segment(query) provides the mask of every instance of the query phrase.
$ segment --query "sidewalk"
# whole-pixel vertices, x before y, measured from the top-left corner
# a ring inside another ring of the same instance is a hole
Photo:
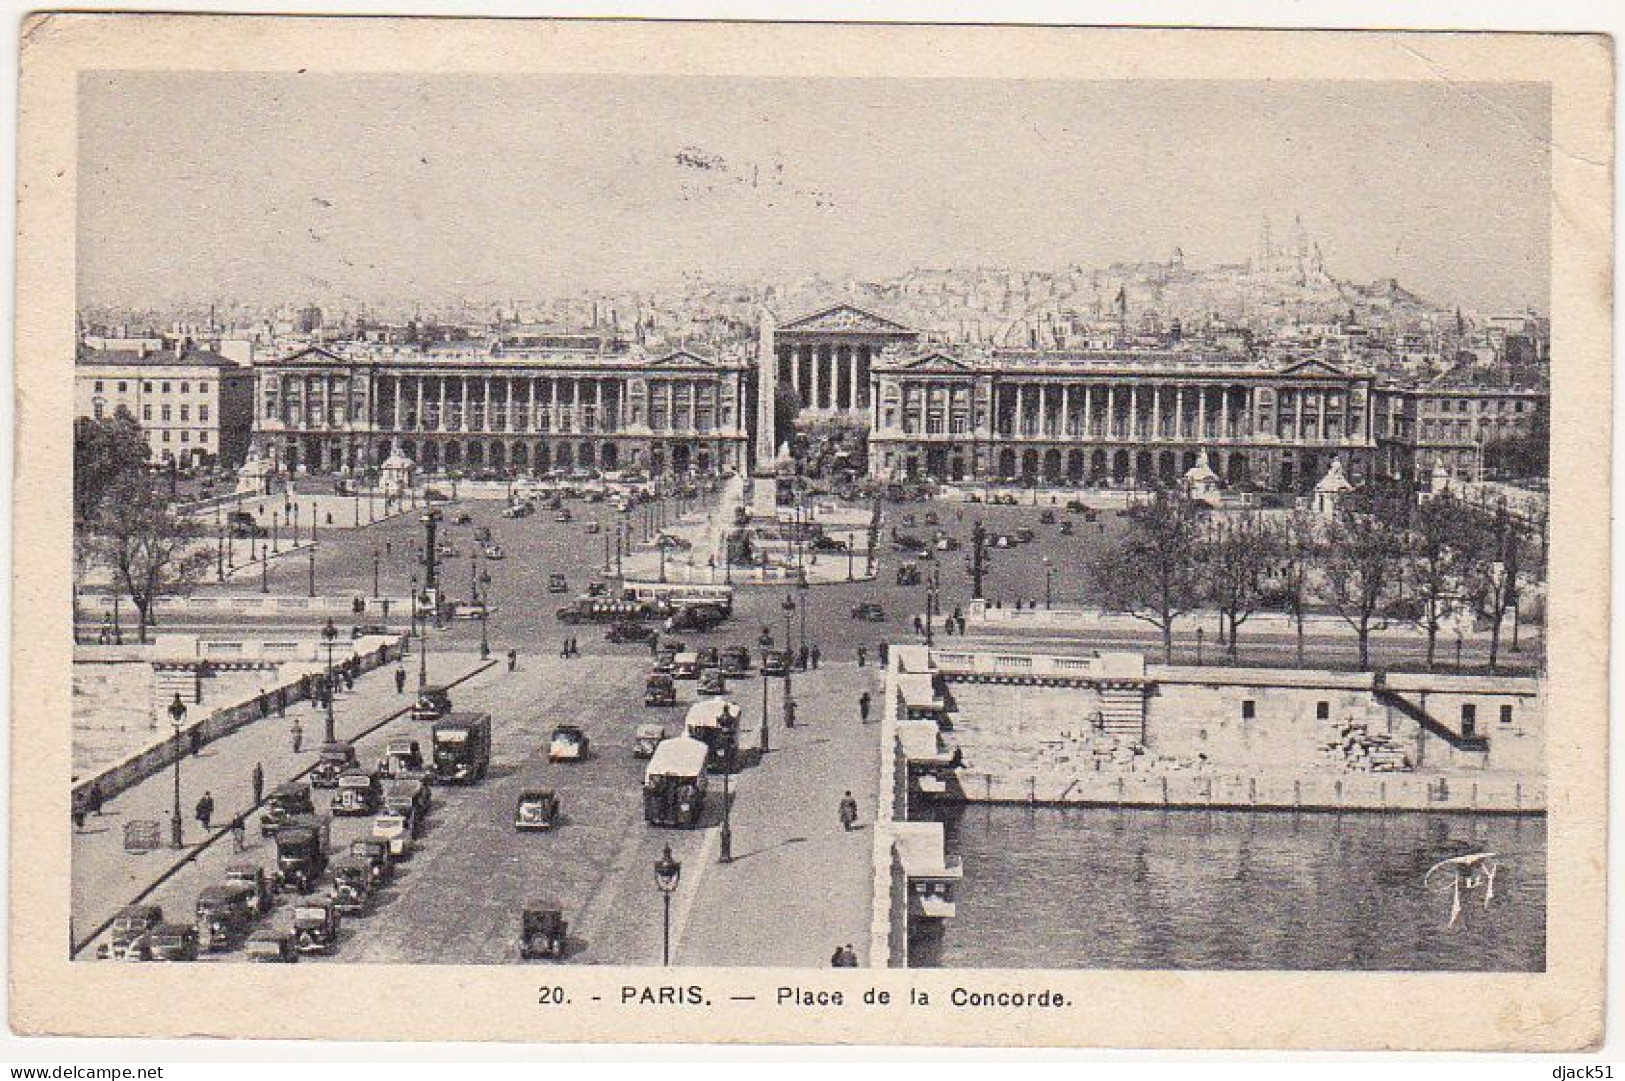
[[[791,731],[783,728],[780,679],[770,680],[771,751],[759,765],[741,771],[733,787],[733,863],[720,865],[718,830],[706,837],[695,895],[675,919],[675,964],[700,965],[825,967],[837,945],[852,944],[862,964],[867,965],[871,915],[873,823],[879,776],[881,668],[857,668],[851,662],[793,676],[798,725]],[[761,722],[760,676],[732,683],[730,697],[746,711],[742,726],[748,733]],[[838,801],[848,789],[858,801],[860,828],[845,833],[838,820]],[[856,700],[865,688],[875,700],[869,725],[859,724]],[[711,798],[721,798],[720,778],[712,779]]]
[[[84,830],[72,833],[72,928],[76,945],[180,862],[189,861],[147,900],[165,905],[166,917],[190,920],[190,913],[170,905],[187,905],[203,884],[218,880],[223,867],[237,857],[229,836],[221,836],[236,815],[252,809],[251,773],[256,763],[264,767],[264,795],[311,765],[323,738],[325,713],[308,703],[297,703],[281,718],[275,713],[205,745],[200,753],[181,761],[181,802],[186,850],[168,848],[174,791],[174,769],[165,769],[107,802],[102,817],[88,817]],[[353,690],[335,699],[336,732],[340,739],[351,738],[411,703],[416,684],[416,655],[406,659],[409,677],[405,694],[396,695],[392,664],[359,677]],[[430,682],[448,682],[480,666],[476,655],[431,653],[427,661]],[[143,854],[126,853],[123,846],[125,823],[144,819],[158,822],[163,847]],[[207,835],[193,816],[195,805],[205,790],[211,793],[217,808]],[[263,852],[256,815],[250,818],[249,849],[258,858]],[[302,752],[292,753],[290,730],[296,719],[305,731]],[[196,849],[209,837],[220,837],[200,853]]]

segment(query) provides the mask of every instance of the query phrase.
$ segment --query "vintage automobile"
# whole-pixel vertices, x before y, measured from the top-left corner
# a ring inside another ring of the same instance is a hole
[[[462,553],[455,545],[449,542],[441,542],[436,549],[437,556],[442,559],[450,559],[460,557]]]
[[[709,696],[726,694],[727,689],[726,680],[719,667],[707,667],[702,669],[697,681],[696,694]]]
[[[291,816],[315,814],[310,785],[300,782],[289,782],[277,786],[269,795],[266,811],[261,816],[260,823],[262,836],[272,836]]]
[[[336,791],[331,803],[331,811],[335,816],[357,817],[374,815],[381,806],[381,788],[379,778],[357,767],[348,769],[337,778]]]
[[[329,891],[329,898],[341,915],[359,915],[364,913],[371,898],[374,887],[374,872],[369,861],[347,856],[333,862],[333,883]]]
[[[406,858],[411,852],[413,837],[413,815],[386,811],[375,817],[370,832],[370,837],[387,845],[392,858],[399,860]]]
[[[261,928],[251,934],[246,945],[246,953],[248,961],[260,963],[296,963],[299,957],[299,950],[294,933],[270,928]]]
[[[483,550],[483,555],[486,560],[501,560],[505,559],[505,551],[502,545],[493,543],[485,546]]]
[[[699,664],[702,671],[707,668],[718,667],[720,663],[720,654],[716,646],[702,646],[695,651],[699,659]]]
[[[899,586],[911,586],[918,585],[920,581],[920,572],[918,566],[910,561],[897,567],[895,573],[895,584]]]
[[[658,746],[668,735],[665,725],[650,723],[637,725],[634,732],[633,743],[633,756],[640,759],[652,758]]]
[[[356,752],[352,744],[343,740],[322,744],[318,750],[318,760],[310,775],[310,783],[316,788],[337,788],[340,775],[357,766]]]
[[[460,601],[452,605],[451,616],[452,620],[475,620],[488,619],[495,609],[482,601],[474,601],[464,602]]]
[[[578,726],[571,724],[559,724],[553,731],[549,746],[549,760],[554,762],[567,761],[581,761],[587,758],[589,754],[590,742],[585,732]]]
[[[656,649],[652,668],[655,673],[671,674],[674,668],[676,657],[687,650],[683,642],[668,640],[661,643]]]
[[[1029,527],[1022,527],[1017,529],[1015,536],[1016,542],[1022,544],[1030,543],[1035,539],[1036,535],[1035,531]]]
[[[667,632],[688,631],[706,632],[722,624],[727,618],[727,614],[718,606],[707,604],[693,604],[681,607],[666,620],[664,627]]]
[[[940,524],[938,514],[934,511],[926,511],[923,516],[923,524],[930,526],[936,526]]]
[[[560,907],[557,903],[549,901],[528,902],[523,911],[519,951],[521,959],[528,960],[539,958],[558,959],[563,957],[566,948],[568,929]]]
[[[719,656],[719,666],[724,677],[728,679],[733,679],[749,677],[752,670],[751,654],[749,648],[744,646],[729,646],[721,650]]]
[[[500,516],[506,519],[518,519],[526,517],[533,513],[533,506],[527,502],[509,504],[500,511]]]
[[[246,861],[240,861],[227,864],[224,881],[229,884],[242,884],[252,891],[249,901],[250,913],[257,918],[264,915],[274,906],[275,896],[270,880],[262,866],[257,863]]]
[[[568,592],[568,587],[566,579],[563,574],[555,573],[549,575],[548,586],[548,592],[554,594],[559,594]]]
[[[448,688],[442,685],[430,685],[424,687],[419,691],[412,712],[412,719],[420,721],[433,721],[451,712],[452,706]]]
[[[562,507],[555,512],[555,521],[559,523],[567,523],[571,521],[573,517],[572,513],[569,508]]]
[[[334,904],[326,900],[316,900],[301,903],[295,907],[293,914],[293,931],[296,947],[299,953],[330,953],[335,946],[340,924],[340,913]]]
[[[516,802],[514,821],[514,829],[522,831],[551,830],[557,824],[560,808],[559,800],[553,789],[534,789],[521,792]]]
[[[961,546],[961,542],[954,537],[943,534],[934,538],[934,547],[937,552],[951,552],[959,550]]]
[[[677,704],[677,695],[675,682],[672,676],[666,673],[654,672],[646,678],[644,699],[646,707],[654,707],[673,706]]]
[[[423,775],[425,768],[420,743],[416,738],[395,738],[386,742],[384,754],[378,761],[376,772],[381,779],[392,779]]]
[[[587,523],[585,532],[590,535],[600,534],[601,530],[601,524],[595,520]]]
[[[1074,535],[1075,531],[1074,523],[1070,521],[1064,521],[1060,523],[1059,531],[1061,535],[1068,536]]]
[[[657,536],[655,543],[657,548],[673,551],[687,551],[692,549],[693,543],[672,533],[662,533]]]
[[[820,534],[812,538],[810,546],[813,551],[827,553],[845,553],[848,548],[847,542],[824,534]]]
[[[193,925],[177,923],[161,923],[152,931],[150,944],[151,960],[157,962],[195,962],[199,955],[199,939],[197,930]]]
[[[310,816],[300,816],[290,820],[279,829],[274,836],[277,853],[273,884],[280,893],[291,889],[306,895],[313,891],[328,862],[327,851],[330,830],[328,820]]]
[[[697,679],[700,671],[700,658],[698,653],[693,651],[686,651],[677,654],[672,661],[671,676],[677,680]]]
[[[493,535],[489,527],[481,525],[476,528],[473,535],[475,542],[483,545],[493,543]]]
[[[462,511],[457,513],[454,517],[453,522],[458,525],[465,525],[473,523],[473,515],[466,511]]]
[[[366,861],[372,869],[372,881],[374,889],[380,888],[393,879],[394,871],[393,859],[387,841],[370,837],[352,839],[349,850],[349,857]]]
[[[1040,513],[1039,520],[1040,524],[1055,524],[1056,520],[1055,512],[1051,509],[1046,509]]]
[[[791,663],[789,650],[769,649],[764,654],[762,670],[764,676],[784,676],[790,671]]]
[[[119,961],[147,961],[151,959],[151,936],[155,929],[164,922],[162,909],[158,905],[138,904],[125,907],[117,913],[110,930],[110,941],[98,948],[97,957]]]
[[[885,618],[884,610],[880,604],[873,602],[865,602],[853,607],[850,614],[852,619],[870,622],[883,622]]]
[[[199,893],[196,903],[196,923],[199,947],[204,953],[230,949],[246,934],[252,918],[248,903],[253,894],[252,888],[242,883],[209,885]]]
[[[432,795],[426,777],[410,777],[387,780],[383,785],[383,808],[388,813],[407,816],[414,836],[420,831],[422,819],[429,811],[432,801]]]
[[[387,625],[375,623],[354,624],[351,629],[352,640],[370,636],[387,636],[391,633]]]
[[[653,628],[641,623],[629,621],[620,621],[612,625],[606,633],[606,640],[612,643],[636,643],[647,642],[657,636],[658,632]]]

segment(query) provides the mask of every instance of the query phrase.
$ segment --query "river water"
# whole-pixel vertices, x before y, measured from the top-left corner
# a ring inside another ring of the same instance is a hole
[[[1027,807],[982,804],[943,810],[950,850],[965,863],[955,918],[944,921],[940,935],[920,934],[911,941],[911,964],[922,967],[1445,970],[1542,971],[1545,964],[1546,831],[1544,818],[1408,814],[1317,814]],[[1451,928],[1451,890],[1440,875],[1424,888],[1423,877],[1436,860],[1485,847],[1500,855],[1494,898],[1486,910],[1482,886],[1463,895],[1462,915]]]

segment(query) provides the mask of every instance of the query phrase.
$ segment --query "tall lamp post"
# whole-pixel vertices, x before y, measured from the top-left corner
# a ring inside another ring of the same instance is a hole
[[[804,655],[808,650],[807,629],[808,593],[809,587],[804,570],[796,589],[800,595],[800,649]]]
[[[782,702],[788,728],[789,727],[792,691],[792,671],[794,667],[787,656],[784,668]],[[791,619],[796,607],[793,597],[788,592],[782,606],[785,616],[785,627],[786,651],[788,652],[792,641],[791,628]]]
[[[375,545],[372,552],[372,599],[379,599],[380,593],[380,549]]]
[[[679,884],[681,873],[681,863],[674,859],[669,844],[664,847],[662,857],[653,865],[657,887],[663,899],[663,966],[669,967],[671,962],[671,899]]]
[[[770,730],[768,708],[769,680],[765,671],[768,653],[773,648],[774,640],[768,627],[764,626],[759,639],[763,669],[762,680],[762,713],[761,736],[761,753],[765,754],[770,752]]]
[[[1046,556],[1042,559],[1045,575],[1045,606],[1047,610],[1052,608],[1052,587],[1053,569],[1050,557]]]
[[[307,596],[313,599],[316,595],[315,584],[316,544],[311,544],[308,548],[308,583]]]
[[[168,709],[175,735],[175,745],[173,769],[172,847],[178,849],[183,847],[183,825],[181,809],[180,764],[183,753],[181,738],[181,729],[187,710],[178,691]]]
[[[732,863],[731,798],[730,779],[734,768],[735,748],[730,745],[726,760],[723,764],[723,816],[720,833],[720,847],[719,862],[725,864]]]
[[[488,660],[491,653],[488,636],[488,620],[490,607],[489,602],[491,578],[488,570],[482,574],[481,579],[486,586],[481,595],[478,602],[479,606],[477,610],[479,614],[480,624],[480,655],[482,660]]]
[[[326,702],[325,725],[325,740],[330,743],[335,741],[334,689],[333,672],[333,651],[335,647],[338,631],[330,616],[320,632],[327,652],[326,682],[325,691]]]

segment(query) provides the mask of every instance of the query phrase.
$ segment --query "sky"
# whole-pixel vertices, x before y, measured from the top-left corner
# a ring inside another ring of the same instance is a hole
[[[917,266],[1102,267],[1114,261],[1168,258],[1176,246],[1194,263],[1243,261],[1256,249],[1263,215],[1281,238],[1299,215],[1334,275],[1360,281],[1394,277],[1431,300],[1479,311],[1547,306],[1549,263],[1549,91],[1539,84],[734,79],[616,76],[319,75],[101,72],[82,76],[80,104],[79,303],[139,308],[215,299],[264,304],[465,296],[499,302],[583,289],[638,290],[668,285],[687,273],[715,279],[883,278]]]

